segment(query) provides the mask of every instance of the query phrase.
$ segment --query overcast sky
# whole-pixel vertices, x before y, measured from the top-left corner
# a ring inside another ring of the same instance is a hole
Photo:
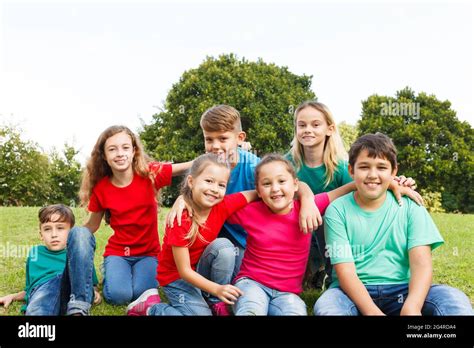
[[[136,131],[140,126],[140,118],[149,123],[152,116],[162,104],[173,83],[177,82],[184,71],[197,67],[208,56],[231,53],[250,60],[261,58],[266,62],[288,67],[292,73],[313,75],[312,88],[320,100],[329,106],[338,122],[345,121],[355,124],[361,113],[361,101],[372,94],[391,95],[406,86],[431,94],[442,100],[449,99],[459,118],[474,124],[474,20],[474,9],[471,1],[404,1],[400,2],[378,1],[254,1],[233,2],[166,1],[0,1],[0,123],[16,123],[24,130],[23,138],[37,142],[47,152],[54,146],[60,150],[66,141],[81,150],[81,163],[88,155],[99,134],[111,124],[124,124]]]

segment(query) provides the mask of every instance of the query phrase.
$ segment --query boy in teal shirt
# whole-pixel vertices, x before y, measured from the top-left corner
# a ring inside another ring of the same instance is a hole
[[[334,201],[325,213],[327,251],[333,265],[333,282],[328,290],[319,298],[314,307],[314,315],[472,315],[472,307],[466,295],[457,289],[442,285],[432,285],[432,266],[431,251],[441,245],[444,241],[426,209],[405,197],[400,206],[392,193],[387,191],[389,185],[397,171],[396,150],[391,140],[384,133],[362,135],[352,146],[349,153],[349,171],[355,182],[357,190]]]
[[[7,308],[12,301],[18,301],[25,300],[25,304],[21,310],[27,315],[57,315],[61,314],[61,296],[68,301],[69,294],[64,294],[68,287],[67,281],[64,276],[67,259],[67,243],[69,232],[74,225],[75,221],[74,215],[70,208],[60,204],[48,206],[40,209],[38,216],[40,221],[40,238],[45,244],[34,246],[30,249],[26,264],[26,283],[25,290],[18,293],[7,295],[0,298],[0,304]],[[100,295],[96,289],[94,289],[94,303],[100,303]],[[97,277],[94,269],[93,276],[93,284],[98,285]]]

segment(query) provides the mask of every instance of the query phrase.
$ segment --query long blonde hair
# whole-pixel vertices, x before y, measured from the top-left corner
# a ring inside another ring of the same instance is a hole
[[[326,178],[325,185],[326,186],[333,180],[335,171],[340,160],[344,160],[347,159],[347,153],[344,148],[342,140],[338,131],[337,126],[331,112],[327,106],[322,103],[315,101],[305,101],[298,106],[294,114],[294,136],[291,144],[292,146],[290,152],[298,172],[304,163],[304,151],[303,147],[297,138],[297,126],[298,114],[304,109],[310,107],[320,111],[324,116],[328,126],[334,125],[334,131],[331,136],[326,136],[323,155],[323,162],[326,169],[325,174]]]
[[[195,179],[210,165],[216,165],[230,171],[230,167],[229,163],[213,153],[207,153],[196,158],[193,162],[188,175]],[[205,242],[205,240],[199,232],[199,228],[204,226],[203,225],[200,220],[200,216],[195,212],[191,218],[191,226],[185,238],[189,240],[188,246],[192,245],[197,238]],[[181,187],[181,195],[183,195],[185,202],[195,210],[196,205],[193,199],[192,191],[188,183],[187,176],[183,181]]]
[[[139,138],[127,127],[119,125],[115,125],[108,128],[101,133],[92,151],[82,175],[82,180],[79,195],[82,206],[87,206],[91,196],[94,186],[103,178],[107,176],[111,177],[113,174],[111,169],[106,160],[104,145],[107,139],[119,133],[123,132],[127,134],[131,137],[132,143],[135,153],[132,164],[133,172],[143,177],[149,177],[153,182],[156,172],[151,172],[149,169],[148,164],[151,160],[145,152]]]

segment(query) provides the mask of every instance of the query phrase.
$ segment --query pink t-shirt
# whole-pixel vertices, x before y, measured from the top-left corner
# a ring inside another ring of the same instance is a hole
[[[235,280],[246,277],[256,281],[270,288],[285,292],[302,293],[302,283],[305,272],[309,254],[311,238],[311,233],[304,234],[299,227],[300,202],[295,199],[293,208],[288,214],[282,215],[274,214],[262,201],[254,202],[233,214],[226,222],[233,224],[240,224],[247,232],[247,245],[240,270]],[[322,215],[330,202],[327,193],[322,193],[315,196],[315,202]]]

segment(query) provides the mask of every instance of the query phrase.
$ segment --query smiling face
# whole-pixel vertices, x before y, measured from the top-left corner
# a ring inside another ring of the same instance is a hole
[[[130,135],[129,135],[124,132],[120,132],[108,138],[104,144],[104,148],[105,160],[112,170],[112,172],[120,172],[133,171],[132,165],[135,152]]]
[[[202,214],[223,200],[226,190],[227,184],[230,174],[230,170],[220,165],[217,165],[213,163],[209,163],[203,171],[198,176],[194,177],[188,174],[187,183],[192,192],[192,199],[194,203],[201,212]]]
[[[70,223],[65,221],[58,221],[61,217],[57,214],[53,214],[51,217],[51,221],[40,224],[40,237],[43,242],[48,249],[52,251],[58,251],[62,250],[66,248],[68,235],[71,228]]]
[[[376,208],[382,204],[385,199],[386,193],[390,183],[396,174],[398,168],[392,168],[391,162],[384,158],[374,157],[369,157],[367,150],[363,150],[357,157],[353,167],[349,164],[349,171],[355,182],[357,189],[355,196],[359,204],[363,207],[371,208]]]
[[[274,214],[286,214],[290,212],[293,206],[293,202],[295,193],[298,189],[298,181],[290,173],[283,162],[279,161],[273,161],[264,165],[259,168],[257,187],[256,187],[258,195]]]
[[[330,136],[334,131],[334,125],[329,126],[323,113],[315,108],[308,106],[298,112],[296,123],[296,133],[298,142],[305,147],[310,147],[317,146],[325,142],[326,136]]]
[[[213,153],[226,160],[233,166],[238,162],[238,154],[237,149],[239,144],[240,146],[245,139],[245,132],[240,131],[209,131],[203,130],[204,139],[205,143],[205,151],[208,153]]]

